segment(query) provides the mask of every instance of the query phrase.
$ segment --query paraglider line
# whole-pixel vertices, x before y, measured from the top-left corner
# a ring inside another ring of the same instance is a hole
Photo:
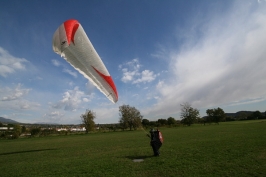
[[[141,128],[146,134],[149,134],[146,130],[145,131],[142,125]]]

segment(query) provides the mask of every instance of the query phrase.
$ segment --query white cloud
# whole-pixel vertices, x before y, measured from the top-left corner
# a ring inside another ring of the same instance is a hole
[[[77,72],[75,72],[67,68],[66,67],[66,66],[62,64],[62,63],[57,60],[53,59],[54,60],[51,60],[53,65],[57,67],[58,67],[62,66],[63,68],[63,72],[67,73],[74,77],[75,78],[79,77],[78,76]]]
[[[258,0],[258,3],[266,2],[266,0]]]
[[[28,94],[31,89],[23,89],[21,88],[21,84],[18,84],[15,89],[7,88],[3,89],[2,87],[1,92],[4,92],[4,94],[1,99],[1,101],[8,101],[15,100],[19,99]]]
[[[266,100],[266,97],[262,97],[258,98],[250,99],[246,100],[236,101],[230,104],[229,106],[234,106],[248,104],[256,103],[261,102]]]
[[[90,100],[87,98],[83,98],[84,103],[85,102],[89,102]]]
[[[57,60],[53,59],[52,62],[53,65],[58,67],[59,66],[62,64]]]
[[[95,122],[98,123],[117,123],[119,120],[119,110],[114,104],[113,107],[108,107],[110,108],[104,107],[96,109],[94,109],[92,110],[96,113],[96,117]],[[115,119],[116,118],[118,119]]]
[[[22,101],[18,102],[18,105],[20,109],[31,110],[29,109],[34,109],[41,106],[40,104],[36,102],[32,102],[27,100],[20,100]]]
[[[54,111],[50,112],[49,114],[46,114],[50,117],[58,117],[59,116],[60,117],[64,115],[65,114],[63,114],[58,111]]]
[[[266,98],[266,89],[265,91],[266,82],[265,78],[266,74],[265,65],[266,67],[266,37],[265,33],[266,29],[266,10],[258,7],[255,10],[253,5],[237,3],[228,15],[223,14],[219,17],[216,13],[211,20],[197,26],[197,30],[204,29],[203,36],[200,37],[193,32],[189,37],[188,42],[183,44],[182,48],[178,50],[173,49],[168,55],[171,60],[170,67],[169,65],[171,78],[162,82],[158,82],[157,88],[160,94],[160,101],[153,108],[144,111],[147,114],[153,115],[164,114],[176,114],[179,110],[179,105],[185,102],[190,102],[194,107],[201,108],[226,104],[229,105],[235,103],[242,103],[248,100],[264,101]]]
[[[80,104],[83,102],[89,102],[91,98],[82,91],[80,91],[78,87],[75,87],[74,90],[69,90],[65,92],[64,91],[63,97],[59,102],[51,106],[54,108],[59,109],[63,108],[65,110],[70,111],[74,111],[79,108],[80,108]]]
[[[61,123],[59,122],[63,120],[62,119],[65,115],[65,114],[59,111],[51,111],[47,113],[42,116],[41,122],[48,123]]]
[[[17,58],[9,54],[9,52],[0,47],[0,75],[4,77],[7,77],[8,74],[10,74],[14,73],[18,70],[25,70],[26,66],[23,64],[29,62],[26,59],[22,58]]]
[[[134,77],[140,74],[138,74],[138,71],[132,71],[130,72],[126,69],[121,70],[123,71],[123,76],[121,80],[125,83],[127,83],[131,81],[133,81]]]
[[[71,75],[76,78],[78,77],[76,72],[74,72],[68,69],[63,69],[63,72],[67,73]]]
[[[132,82],[134,84],[144,82],[144,83],[153,81],[154,79],[155,81],[156,75],[152,72],[154,71],[145,70],[141,72],[141,78],[139,78]]]
[[[162,88],[163,88],[164,84],[164,83],[165,82],[160,80],[157,84],[156,87],[158,90]]]
[[[140,71],[141,66],[138,59],[133,59],[133,60],[121,65],[119,65],[119,69],[122,71],[123,75],[121,79],[122,82],[126,83],[130,83],[134,84],[150,82],[154,80],[157,76],[153,71],[147,70]]]
[[[86,94],[91,96],[91,98],[92,98],[94,94],[93,91],[96,87],[95,88],[94,84],[92,84],[89,80],[86,84],[86,88],[87,88],[86,90]]]
[[[22,88],[22,84],[17,84],[15,88],[11,88],[9,87],[1,88],[0,86],[0,109],[6,110],[4,109],[15,110],[32,110],[38,108],[36,107],[40,107],[40,104],[36,102],[32,101],[31,101],[26,98],[29,93],[32,90],[28,88]]]

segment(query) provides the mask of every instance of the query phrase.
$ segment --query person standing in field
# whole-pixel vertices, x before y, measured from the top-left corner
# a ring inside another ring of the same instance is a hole
[[[162,133],[157,129],[156,131],[153,129],[150,130],[150,136],[148,133],[147,136],[150,137],[151,141],[150,139],[150,144],[152,147],[154,154],[154,156],[158,156],[160,155],[160,151],[159,150],[162,145],[163,141]]]

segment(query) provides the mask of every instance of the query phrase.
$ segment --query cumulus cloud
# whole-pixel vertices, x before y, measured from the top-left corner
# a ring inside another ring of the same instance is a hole
[[[150,82],[154,80],[157,76],[153,71],[147,70],[140,71],[141,66],[138,59],[133,59],[133,60],[123,64],[119,66],[120,70],[122,71],[123,75],[121,79],[122,82],[126,83],[130,83],[134,84]]]
[[[145,70],[141,72],[141,77],[137,79],[132,82],[133,84],[138,83],[144,82],[144,83],[153,81],[156,77],[156,75],[152,72],[154,71]]]
[[[80,91],[78,87],[76,87],[72,90],[66,90],[68,91],[64,92],[63,97],[59,102],[51,106],[54,108],[59,109],[63,109],[69,111],[74,111],[79,108],[81,103],[84,102],[89,102],[92,96],[84,95],[86,94],[82,91]]]
[[[205,30],[200,32],[200,38],[194,31],[190,34],[182,37],[188,39],[179,50],[173,49],[168,55],[171,60],[169,71],[173,77],[163,82],[158,83],[157,88],[160,95],[160,101],[152,108],[145,113],[162,114],[177,113],[177,107],[184,102],[189,102],[196,107],[201,108],[218,105],[228,105],[236,103],[250,103],[250,99],[260,101],[266,100],[265,80],[266,72],[264,68],[266,64],[266,52],[265,48],[266,44],[266,10],[250,3],[241,3],[238,1],[232,8],[227,15],[223,14],[213,14],[211,19],[196,25],[197,30]]]
[[[27,110],[32,110],[37,108],[41,106],[39,103],[35,102],[34,102],[27,100],[24,99],[24,100],[19,101],[15,104],[18,105],[20,109]]]
[[[46,114],[43,116],[50,117],[52,119],[53,119],[64,116],[64,114],[58,111],[53,111],[51,112]]]
[[[63,114],[58,111],[54,111],[50,113],[47,115],[51,117],[63,116]]]
[[[28,88],[21,88],[23,87],[22,84],[17,84],[15,88],[6,87],[4,88],[0,87],[0,110],[1,108],[3,109],[22,110],[20,109],[25,110],[34,109],[40,106],[40,104],[36,102],[26,99],[27,95],[32,90]]]
[[[60,122],[65,115],[65,114],[59,111],[49,111],[51,112],[45,113],[42,117],[42,118],[41,122],[48,123],[60,123]]]
[[[22,87],[21,84],[18,84],[15,89],[9,88],[2,88],[1,91],[4,92],[5,95],[2,96],[1,101],[8,101],[15,100],[19,99],[28,94],[28,92],[32,89],[24,89],[20,87]]]
[[[14,73],[18,70],[25,70],[26,66],[25,65],[25,63],[29,62],[26,59],[22,58],[17,58],[13,56],[7,51],[0,47],[0,75],[3,77],[7,77],[8,74],[10,74]]]
[[[85,102],[89,102],[89,99],[87,98],[83,98],[84,103]]]

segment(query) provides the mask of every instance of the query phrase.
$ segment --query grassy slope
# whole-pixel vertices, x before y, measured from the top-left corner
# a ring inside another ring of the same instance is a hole
[[[161,149],[161,157],[152,157],[152,151],[144,131],[133,131],[105,133],[98,133],[86,135],[77,135],[35,138],[12,140],[0,140],[0,170],[1,176],[168,176],[264,176],[266,173],[266,122],[258,121],[244,121],[242,122],[235,122],[223,123],[219,125],[196,125],[189,127],[167,128],[162,129],[165,141]],[[136,158],[143,158],[144,162],[132,162]]]

